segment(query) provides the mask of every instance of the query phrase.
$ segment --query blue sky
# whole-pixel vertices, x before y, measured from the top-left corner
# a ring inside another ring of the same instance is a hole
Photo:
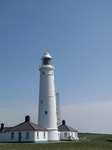
[[[99,105],[99,108],[97,114],[105,112],[112,113],[110,109],[110,103],[112,107],[112,8],[112,0],[37,0],[0,0],[0,71],[0,123],[3,122],[7,125],[15,124],[23,120],[25,115],[29,114],[34,122],[37,122],[39,87],[39,67],[42,55],[47,51],[52,55],[55,68],[55,81],[56,89],[60,94],[60,101],[62,109],[62,119],[65,118],[70,125],[77,128],[79,131],[112,133],[112,129],[108,127],[108,124],[112,124],[112,122],[109,118],[106,125],[105,119],[100,116],[101,122],[99,120],[99,128],[97,128],[98,125],[92,127],[85,124],[86,128],[80,124],[85,121],[81,117],[82,112],[84,115],[85,106],[93,108],[93,115]],[[77,111],[77,107],[81,109],[76,116],[78,119],[80,115],[80,119],[74,122],[70,120],[70,115],[67,119],[66,110],[68,106],[68,110],[67,115],[71,113],[69,108],[72,104]],[[104,127],[101,131],[100,125],[103,121]],[[91,116],[89,116],[88,120],[87,124],[91,121]],[[106,106],[104,109],[100,110],[104,105]]]

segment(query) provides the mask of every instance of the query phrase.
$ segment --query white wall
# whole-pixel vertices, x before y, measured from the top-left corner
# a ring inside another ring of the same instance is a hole
[[[71,136],[75,138],[77,140],[78,140],[78,136],[77,132],[64,131],[62,132],[60,132],[60,140],[67,140],[69,136]],[[66,137],[65,135],[66,133]]]
[[[14,138],[11,138],[11,133],[13,132],[8,132],[0,133],[0,142],[19,142],[19,132],[15,131],[14,132]],[[26,131],[21,131],[21,142],[22,142],[26,141],[24,142],[34,141],[34,131],[29,131],[28,130],[29,133],[29,137],[27,140],[26,136],[26,132],[28,132]]]
[[[70,132],[64,131],[62,132],[60,132],[60,140],[65,140],[70,136]],[[66,132],[66,136],[65,138],[65,134]]]
[[[0,133],[0,142],[4,142],[5,136],[5,134],[4,133]]]
[[[38,134],[39,132],[39,137],[37,138],[37,131],[21,131],[21,142],[34,142],[43,141],[47,141],[48,139],[48,134],[49,133],[45,132],[45,138],[44,136],[44,132],[43,131],[39,131]],[[15,131],[14,133],[14,137],[12,140],[11,136],[11,132],[8,132],[0,133],[0,142],[19,142],[19,132]],[[29,138],[26,138],[26,132],[29,132]]]
[[[45,131],[45,132],[45,136],[43,131],[42,131],[35,131],[35,142],[39,142],[40,141],[45,142],[43,141],[48,141],[48,132]],[[38,138],[37,136],[37,132],[38,132]]]

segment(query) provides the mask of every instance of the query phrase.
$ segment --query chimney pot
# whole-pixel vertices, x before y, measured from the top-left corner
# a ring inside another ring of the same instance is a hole
[[[28,114],[25,118],[25,122],[30,122],[30,116]]]
[[[64,119],[62,122],[62,125],[66,125],[66,121]]]
[[[1,131],[5,130],[4,129],[4,124],[2,122],[1,127]]]

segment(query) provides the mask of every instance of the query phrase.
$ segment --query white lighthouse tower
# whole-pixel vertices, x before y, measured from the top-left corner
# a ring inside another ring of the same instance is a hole
[[[46,52],[41,59],[41,66],[39,70],[40,72],[40,83],[39,100],[39,108],[38,119],[38,123],[39,125],[44,127],[48,129],[48,140],[51,141],[55,141],[59,140],[58,135],[57,123],[56,106],[56,98],[55,91],[54,74],[54,67],[52,65],[52,58],[48,52]]]

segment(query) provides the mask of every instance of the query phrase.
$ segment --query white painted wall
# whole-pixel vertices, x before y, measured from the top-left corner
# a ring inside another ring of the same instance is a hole
[[[50,58],[52,62],[52,57],[48,54],[50,53],[45,53],[43,57],[42,58],[42,62],[40,70],[40,83],[39,100],[39,106],[38,121],[38,125],[42,126],[48,129],[48,140],[59,140],[58,135],[57,123],[56,106],[56,98],[55,91],[54,74],[54,68],[51,63],[48,65],[44,65],[43,62],[44,62],[43,59],[46,58]]]
[[[62,131],[64,132],[60,132],[60,140],[67,140],[69,136],[71,136],[75,138],[77,141],[78,139],[78,133],[76,132],[66,131]],[[66,137],[65,135],[66,133]]]
[[[42,131],[38,131],[39,135],[37,139],[37,131],[21,131],[21,142],[33,142],[44,141],[48,141],[48,132],[45,132],[45,136],[44,137],[44,132]],[[19,132],[15,131],[14,133],[14,137],[12,140],[11,136],[11,132],[6,132],[0,133],[0,142],[19,142]],[[26,138],[26,132],[29,132],[29,138]]]
[[[42,141],[40,142],[48,141],[48,132],[38,131],[37,131],[35,133],[35,142],[39,142]],[[37,132],[38,132],[38,138],[37,136]]]

